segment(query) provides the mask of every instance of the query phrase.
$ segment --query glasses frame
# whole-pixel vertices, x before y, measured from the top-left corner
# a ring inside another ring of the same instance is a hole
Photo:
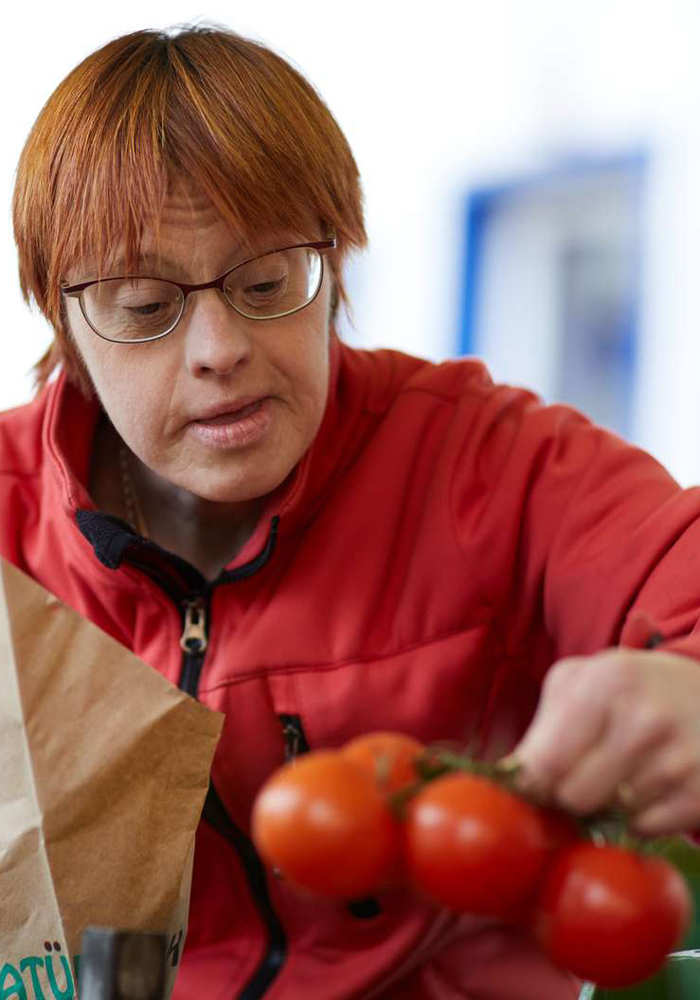
[[[334,236],[325,240],[291,245],[272,249],[245,259],[211,281],[198,284],[189,284],[147,275],[128,275],[92,280],[60,287],[63,296],[78,299],[83,317],[96,335],[108,342],[122,344],[133,344],[149,342],[161,339],[171,333],[179,323],[184,313],[187,297],[193,292],[215,288],[221,292],[226,302],[240,315],[244,318],[259,322],[280,318],[295,314],[310,305],[318,295],[323,283],[324,271],[324,253],[337,248],[337,240]],[[145,280],[161,281],[177,287],[182,294],[182,301],[179,313],[168,329],[157,335],[129,340],[117,340],[107,337],[96,329],[88,318],[83,302],[83,293],[93,285],[113,281],[123,281],[131,278]],[[257,259],[294,249],[313,249],[319,252],[321,267],[320,277],[316,291],[309,301],[290,311],[268,316],[250,316],[240,310],[229,298],[225,289],[225,281],[233,272]]]

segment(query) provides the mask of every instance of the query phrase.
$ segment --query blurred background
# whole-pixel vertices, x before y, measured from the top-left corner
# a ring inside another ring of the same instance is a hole
[[[352,262],[348,282],[354,304],[352,323],[345,319],[342,334],[357,345],[394,347],[435,359],[473,353],[485,357],[497,379],[533,387],[547,399],[569,401],[657,455],[685,485],[700,482],[700,63],[700,0],[507,0],[355,1],[351,4],[273,0],[254,5],[122,1],[100,6],[81,0],[51,7],[29,0],[6,12],[3,75],[4,134],[0,162],[3,210],[0,242],[4,337],[0,377],[0,409],[32,398],[30,370],[51,338],[47,325],[20,299],[9,206],[15,166],[29,129],[52,89],[84,56],[114,36],[145,27],[161,28],[187,21],[214,20],[264,41],[295,63],[321,92],[350,140],[364,179],[370,250]]]

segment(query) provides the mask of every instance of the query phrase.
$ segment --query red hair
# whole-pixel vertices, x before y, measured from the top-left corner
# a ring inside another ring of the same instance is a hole
[[[358,169],[344,135],[318,93],[292,66],[265,46],[222,28],[194,27],[175,32],[141,31],[120,37],[90,55],[58,86],[40,113],[21,154],[13,198],[13,217],[21,286],[26,301],[34,300],[54,328],[54,343],[34,369],[40,387],[60,361],[71,379],[89,392],[89,382],[67,327],[60,288],[68,270],[90,255],[102,273],[117,248],[124,246],[128,271],[138,265],[140,240],[146,226],[157,227],[169,186],[179,176],[187,177],[246,241],[262,228],[289,228],[303,232],[310,214],[335,231],[339,248],[329,256],[338,300],[346,301],[340,268],[348,250],[366,244]]]

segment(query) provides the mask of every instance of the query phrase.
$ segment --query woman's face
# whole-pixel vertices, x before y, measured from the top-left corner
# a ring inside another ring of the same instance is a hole
[[[103,406],[118,433],[140,460],[166,481],[197,496],[213,502],[236,503],[263,496],[279,486],[312,442],[322,419],[328,391],[330,271],[327,267],[318,297],[300,312],[279,319],[256,321],[240,317],[215,288],[192,293],[177,328],[160,340],[135,344],[112,343],[99,338],[86,323],[76,299],[66,299],[70,330]],[[175,186],[164,211],[156,259],[143,265],[144,274],[193,284],[211,280],[250,255],[237,244],[236,236],[206,200]],[[320,238],[322,233],[295,234],[281,230],[261,233],[259,251]],[[88,280],[95,272],[77,269],[70,273],[70,281]],[[148,233],[143,243],[144,256],[156,249]],[[117,264],[110,273],[121,274]]]

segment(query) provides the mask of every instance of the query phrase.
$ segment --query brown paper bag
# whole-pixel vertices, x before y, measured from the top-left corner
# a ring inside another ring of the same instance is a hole
[[[182,693],[147,665],[11,565],[0,561],[0,1000],[71,1000],[75,997],[81,935],[88,924],[169,934],[168,995],[175,977],[186,930],[194,838],[207,788],[211,762],[223,718]]]

